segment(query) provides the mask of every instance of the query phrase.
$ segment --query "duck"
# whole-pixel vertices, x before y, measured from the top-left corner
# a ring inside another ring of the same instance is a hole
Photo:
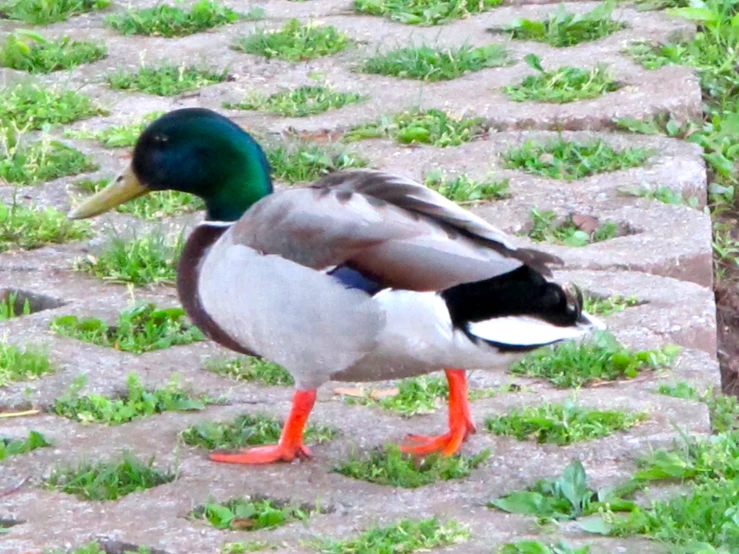
[[[205,202],[205,217],[189,235],[178,263],[176,284],[181,303],[191,319],[210,339],[237,353],[265,358],[285,367],[295,379],[291,408],[277,444],[208,453],[211,460],[224,463],[259,464],[309,458],[312,450],[303,441],[304,428],[315,403],[318,388],[330,381],[369,382],[392,380],[443,371],[448,381],[448,431],[435,435],[408,435],[400,449],[412,455],[454,455],[475,429],[468,398],[467,370],[476,369],[502,372],[532,349],[582,337],[603,325],[583,310],[583,296],[577,287],[553,283],[550,265],[561,265],[563,260],[544,252],[516,246],[504,232],[436,192],[408,178],[379,170],[357,169],[329,173],[308,186],[274,190],[268,158],[253,136],[226,116],[205,108],[182,108],[164,114],[147,126],[136,142],[130,163],[112,182],[69,212],[71,220],[93,217],[151,191],[174,190],[196,195]]]

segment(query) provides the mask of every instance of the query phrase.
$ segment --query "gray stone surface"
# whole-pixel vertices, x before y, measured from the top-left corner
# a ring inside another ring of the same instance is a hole
[[[13,343],[45,343],[58,370],[46,378],[0,387],[0,413],[32,406],[46,407],[82,373],[89,375],[86,390],[111,395],[123,389],[127,373],[137,371],[147,387],[166,383],[174,373],[194,391],[224,398],[229,402],[197,413],[167,413],[115,427],[81,424],[45,413],[30,417],[0,418],[1,437],[21,437],[33,428],[54,441],[56,446],[5,459],[0,467],[0,495],[28,477],[26,485],[0,498],[0,518],[24,521],[0,537],[1,554],[40,553],[45,548],[71,548],[94,538],[109,542],[111,553],[124,544],[149,546],[170,554],[214,554],[227,541],[262,539],[281,545],[274,552],[311,552],[306,541],[317,535],[344,537],[409,516],[453,518],[471,527],[471,541],[438,550],[451,553],[488,553],[507,541],[529,538],[555,542],[561,537],[601,554],[664,552],[663,546],[643,539],[594,538],[570,524],[540,529],[532,519],[485,508],[491,498],[531,485],[536,479],[558,475],[572,458],[582,459],[593,487],[621,483],[635,470],[635,460],[648,449],[669,446],[679,433],[699,435],[711,432],[704,404],[655,394],[658,384],[686,380],[701,390],[718,386],[715,309],[712,291],[710,219],[703,211],[706,201],[706,172],[698,146],[671,139],[615,133],[612,118],[672,112],[680,121],[701,118],[701,98],[697,79],[687,68],[671,66],[648,72],[620,52],[629,40],[694,34],[693,24],[659,13],[619,7],[616,13],[629,27],[604,39],[560,50],[535,42],[512,41],[486,30],[519,17],[542,17],[557,7],[543,2],[519,2],[440,27],[419,28],[352,12],[350,0],[273,1],[252,4],[243,0],[228,3],[239,11],[261,4],[269,16],[263,23],[244,22],[183,38],[124,37],[102,25],[104,14],[124,9],[123,5],[48,26],[44,32],[106,39],[110,56],[95,63],[37,79],[44,83],[82,88],[111,112],[70,126],[96,128],[133,120],[151,111],[201,105],[215,109],[253,89],[267,93],[309,82],[315,72],[342,89],[369,93],[369,101],[307,118],[281,118],[267,114],[222,110],[248,129],[269,133],[341,131],[356,123],[417,105],[485,118],[492,129],[482,140],[452,148],[401,147],[386,139],[350,144],[377,166],[419,179],[432,167],[481,178],[490,172],[511,179],[511,199],[469,206],[476,213],[514,234],[528,229],[530,208],[552,209],[561,217],[576,213],[619,222],[632,232],[623,236],[581,248],[536,244],[562,257],[567,265],[555,273],[558,280],[575,282],[592,294],[634,296],[644,303],[604,318],[616,337],[632,348],[654,348],[672,343],[684,348],[672,369],[574,391],[557,389],[542,380],[472,370],[470,378],[473,387],[518,383],[523,388],[472,402],[476,421],[520,406],[576,398],[582,405],[647,412],[649,419],[625,433],[563,447],[499,437],[481,430],[463,447],[466,454],[490,447],[493,456],[467,478],[406,491],[349,479],[331,470],[347,456],[402,439],[406,433],[440,432],[446,424],[445,410],[406,419],[375,407],[348,405],[328,386],[322,389],[311,421],[337,426],[343,435],[315,448],[312,461],[265,467],[228,466],[208,462],[205,451],[180,444],[177,434],[192,423],[208,418],[224,420],[246,412],[266,412],[283,418],[293,393],[287,388],[238,383],[203,370],[207,359],[228,353],[207,341],[138,356],[57,336],[49,331],[50,320],[61,314],[98,316],[111,321],[132,298],[129,289],[72,272],[70,263],[103,241],[110,225],[124,233],[162,223],[178,230],[192,225],[200,216],[185,216],[151,224],[115,212],[93,222],[97,235],[89,241],[0,254],[0,290],[13,288],[58,299],[65,305],[0,323],[0,333]],[[615,146],[645,146],[656,152],[645,166],[564,183],[504,168],[500,153],[529,139],[555,138],[557,128],[567,138],[602,137]],[[444,45],[506,43],[516,64],[466,75],[450,82],[430,83],[361,74],[352,69],[365,56],[399,45],[424,43]],[[113,502],[91,502],[41,488],[41,481],[57,464],[109,458],[125,449],[156,458],[158,467],[177,467],[178,480]],[[281,26],[290,17],[321,19],[348,31],[359,43],[340,55],[296,64],[243,54],[227,49],[232,39],[260,26]],[[564,105],[510,102],[500,89],[532,72],[522,59],[529,51],[541,55],[544,66],[608,64],[624,88],[599,98]],[[324,504],[332,510],[302,523],[252,533],[221,531],[187,517],[192,508],[210,499],[225,499],[245,494]],[[106,72],[162,59],[229,67],[230,81],[171,99],[108,90]],[[22,200],[66,209],[80,197],[67,178],[21,189]],[[698,200],[696,209],[623,195],[624,188],[666,186]],[[102,168],[92,176],[110,175],[126,163],[126,150],[104,150],[91,141],[68,141],[95,156]],[[137,298],[175,306],[175,290],[158,287],[134,291]],[[28,78],[18,71],[2,69],[0,84]],[[596,3],[567,3],[567,9],[584,13]],[[13,187],[0,185],[0,198],[9,202]],[[3,34],[21,25],[1,19]],[[133,0],[131,6],[153,6],[152,0]],[[531,246],[529,238],[517,237],[519,244]]]

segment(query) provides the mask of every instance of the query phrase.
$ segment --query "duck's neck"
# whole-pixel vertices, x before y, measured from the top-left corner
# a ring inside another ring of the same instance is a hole
[[[206,204],[206,220],[222,222],[235,222],[255,203],[273,191],[270,173],[270,168],[265,155],[259,146],[255,142],[244,146],[238,154],[226,157],[216,170],[209,176],[213,183],[218,183],[218,187],[211,190],[209,194],[204,197]]]

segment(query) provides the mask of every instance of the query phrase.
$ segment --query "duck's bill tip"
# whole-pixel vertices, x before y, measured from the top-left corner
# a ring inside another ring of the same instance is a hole
[[[92,217],[103,213],[112,209],[125,202],[146,194],[150,190],[146,186],[139,181],[129,166],[114,179],[105,188],[98,192],[70,211],[67,216],[70,219],[82,219]]]

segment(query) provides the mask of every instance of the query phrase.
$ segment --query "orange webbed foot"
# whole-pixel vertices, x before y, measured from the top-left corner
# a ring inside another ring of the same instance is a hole
[[[306,459],[310,458],[312,455],[310,448],[302,444],[290,447],[287,447],[280,444],[275,444],[235,450],[224,450],[214,451],[209,454],[209,459],[213,461],[224,463],[243,464],[264,464],[276,462],[292,462],[295,458]]]
[[[468,435],[476,432],[476,427],[471,417],[468,400],[466,376],[464,370],[454,369],[446,369],[445,371],[449,384],[449,432],[437,436],[408,434],[407,439],[418,444],[408,444],[400,446],[401,451],[416,455],[424,455],[433,452],[440,452],[444,455],[452,455],[457,452]]]

